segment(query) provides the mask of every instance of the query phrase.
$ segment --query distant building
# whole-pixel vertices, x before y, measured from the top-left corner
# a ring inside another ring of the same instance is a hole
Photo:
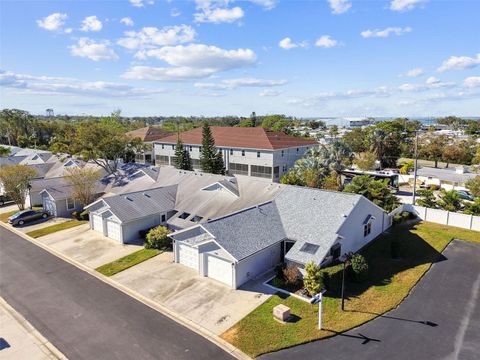
[[[153,142],[162,138],[169,136],[173,134],[173,132],[164,130],[160,128],[151,126],[148,126],[143,128],[137,129],[126,133],[126,135],[132,138],[140,138],[143,143],[147,144],[147,148],[143,151],[136,154],[135,157],[135,161],[139,163],[146,164],[154,164],[153,146]]]
[[[211,130],[217,147],[222,153],[227,172],[231,175],[242,175],[266,178],[276,181],[294,165],[295,161],[301,158],[308,149],[319,146],[316,140],[297,137],[278,132],[268,131],[260,127],[251,128],[231,127],[220,127],[212,126]],[[177,135],[173,135],[154,142],[155,163],[159,166],[173,166],[175,154],[175,145],[177,141]],[[185,147],[189,151],[194,171],[200,169],[200,155],[202,140],[202,128],[198,128],[180,133],[180,137]]]
[[[349,127],[352,128],[356,128],[370,126],[374,124],[376,120],[372,119],[352,119],[350,120],[349,121]]]
[[[478,174],[468,172],[467,168],[463,166],[459,166],[455,168],[439,168],[423,167],[418,169],[417,174],[418,180],[421,184],[422,187],[436,187],[444,189],[448,191],[453,189],[460,190],[466,190],[465,183],[469,180],[475,178]]]

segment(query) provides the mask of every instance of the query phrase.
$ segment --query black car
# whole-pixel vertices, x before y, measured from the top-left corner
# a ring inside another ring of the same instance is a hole
[[[50,216],[47,212],[43,211],[37,211],[28,209],[26,210],[20,211],[8,218],[8,223],[12,225],[13,226],[19,225],[21,226],[29,222],[35,221],[41,219],[46,219]]]
[[[0,195],[0,206],[3,206],[6,202],[10,202],[12,200],[5,195]]]

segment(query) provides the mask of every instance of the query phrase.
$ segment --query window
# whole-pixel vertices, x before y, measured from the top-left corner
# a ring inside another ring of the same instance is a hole
[[[339,258],[341,254],[341,244],[340,244],[336,243],[338,244],[333,245],[330,250],[330,254],[333,258],[334,260]]]
[[[299,148],[296,148],[296,152],[298,153],[299,152]]]
[[[192,167],[192,169],[196,170],[200,169],[200,160],[198,159],[191,159]]]
[[[75,209],[75,202],[73,198],[67,198],[67,210],[71,210]]]
[[[202,147],[199,147],[199,152],[203,151],[202,150]]]
[[[247,164],[229,163],[229,174],[234,175],[232,174],[243,175],[248,175],[248,166]]]
[[[315,254],[316,252],[319,248],[319,246],[314,244],[308,243],[304,243],[300,249],[301,252],[304,252],[310,254]]]
[[[173,150],[175,149],[175,145],[171,145]]]
[[[233,155],[233,149],[230,149],[230,155]]]
[[[277,178],[279,177],[279,166],[275,166],[277,167],[274,167],[274,177]]]
[[[242,150],[241,154],[243,155],[241,156],[245,156],[245,150]]]
[[[161,148],[164,149],[164,144],[161,144]]]
[[[191,153],[192,149],[192,146],[189,146],[189,150]]]
[[[251,176],[261,177],[266,178],[271,178],[272,176],[272,168],[270,167],[261,166],[251,165]]]
[[[368,236],[371,232],[371,222],[368,222],[368,223],[364,225],[364,237]]]
[[[186,212],[183,212],[179,217],[179,218],[184,219],[184,220],[190,216],[190,213]]]
[[[284,157],[284,150],[281,151],[281,156]]]
[[[164,214],[162,215],[161,216],[161,221],[163,224],[166,220],[166,215]]]
[[[282,172],[286,172],[287,170],[287,165],[283,165],[282,168]]]
[[[160,155],[156,155],[155,157],[155,161],[156,165],[169,165],[169,157],[167,156]]]
[[[260,158],[260,151],[257,151],[257,158]]]

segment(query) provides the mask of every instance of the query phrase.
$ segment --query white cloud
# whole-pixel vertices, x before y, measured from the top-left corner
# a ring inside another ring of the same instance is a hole
[[[473,68],[480,65],[480,52],[475,57],[461,56],[452,56],[448,59],[443,62],[441,66],[437,69],[440,73],[449,70],[459,70]]]
[[[402,12],[414,9],[419,4],[427,2],[429,0],[392,0],[390,4],[390,9],[393,11]]]
[[[63,26],[64,25],[67,18],[67,14],[55,13],[54,13],[42,19],[36,21],[38,26],[46,30],[51,31],[60,31]]]
[[[426,79],[425,83],[406,83],[399,86],[398,89],[403,92],[412,92],[425,91],[434,89],[445,88],[452,88],[456,86],[456,84],[452,82],[444,82],[434,76],[430,76],[430,77]]]
[[[5,87],[12,88],[21,89],[28,93],[34,92],[42,94],[63,94],[72,95],[112,97],[113,98],[120,97],[145,96],[167,92],[163,89],[149,89],[133,87],[129,85],[102,81],[84,81],[77,79],[71,78],[44,76],[38,76],[22,74],[18,74],[7,71],[0,71],[0,84]]]
[[[311,107],[323,104],[327,101],[352,99],[369,97],[374,98],[382,98],[391,96],[394,91],[386,87],[379,87],[372,90],[351,90],[339,92],[322,92],[308,97],[304,97],[290,99],[286,102],[293,105],[298,105],[306,107]]]
[[[287,50],[295,48],[300,47],[304,48],[308,46],[308,42],[304,41],[303,41],[299,43],[295,43],[288,37],[285,38],[279,41],[278,46],[282,48]]]
[[[277,4],[277,0],[248,0],[251,2],[258,5],[263,7],[264,9],[269,10],[273,9]]]
[[[350,1],[348,0],[328,0],[331,9],[333,14],[341,14],[346,12],[350,9],[352,5]]]
[[[122,77],[131,79],[161,80],[168,81],[206,78],[216,73],[242,67],[251,66],[256,63],[256,55],[252,50],[248,49],[227,50],[212,46],[201,44],[190,44],[188,45],[167,46],[157,49],[143,50],[137,53],[137,58],[145,59],[148,58],[155,58],[164,61],[172,67],[159,67],[135,66],[129,69]]]
[[[334,47],[339,45],[338,41],[333,39],[332,39],[330,35],[324,35],[315,41],[315,46],[319,47],[328,48]]]
[[[402,28],[400,27],[388,27],[380,31],[379,29],[362,31],[361,36],[365,38],[370,38],[374,37],[385,38],[392,34],[399,36],[412,31],[413,30],[409,27]]]
[[[173,17],[177,17],[181,15],[181,13],[178,9],[174,8],[175,9],[171,9],[170,14]]]
[[[125,17],[120,20],[121,23],[127,26],[134,26],[134,24],[133,20],[129,17]]]
[[[144,4],[153,5],[154,3],[154,1],[152,0],[147,1],[141,0],[130,0],[131,5],[135,7],[143,7],[146,5]]]
[[[159,29],[155,27],[145,27],[141,30],[137,32],[135,31],[126,31],[124,34],[125,36],[117,41],[118,44],[126,48],[130,49],[147,48],[157,46],[174,45],[187,42],[190,42],[194,40],[196,36],[196,32],[191,26],[185,25],[176,25],[174,26],[169,26]]]
[[[468,88],[473,88],[480,87],[480,76],[471,76],[473,77],[469,77],[464,80],[463,85]]]
[[[238,6],[231,8],[228,7],[229,0],[220,1],[222,0],[213,1],[209,0],[196,0],[196,7],[198,11],[194,15],[195,22],[202,23],[231,23],[236,21],[240,19],[244,16],[244,11]]]
[[[64,32],[68,34],[72,33],[73,29],[71,28],[65,28]]]
[[[282,93],[281,91],[270,89],[263,89],[259,94],[259,96],[264,97],[275,97],[281,95]]]
[[[80,57],[84,57],[94,61],[105,60],[118,60],[118,55],[114,51],[114,50],[109,47],[110,43],[106,41],[97,42],[88,38],[80,38],[77,44],[70,46],[71,55]]]
[[[92,31],[93,32],[97,32],[101,30],[103,26],[101,21],[95,16],[87,16],[82,22],[82,26],[80,29],[81,31],[86,32]]]
[[[404,74],[400,75],[401,76],[410,77],[412,78],[417,77],[423,74],[424,74],[424,70],[421,68],[417,67],[409,70]]]
[[[288,82],[285,80],[266,80],[251,78],[241,78],[237,79],[229,79],[223,80],[219,83],[195,83],[194,86],[201,89],[218,90],[235,89],[239,87],[271,87],[284,85]]]
[[[426,83],[428,85],[432,85],[441,83],[441,81],[437,78],[433,76],[429,76],[431,77],[427,78]]]

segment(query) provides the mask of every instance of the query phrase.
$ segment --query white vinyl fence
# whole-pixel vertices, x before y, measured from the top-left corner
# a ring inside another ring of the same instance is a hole
[[[458,227],[471,230],[480,231],[480,216],[471,215],[424,207],[410,204],[403,204],[388,215],[393,216],[396,214],[406,211],[414,213],[422,220],[440,224]]]

